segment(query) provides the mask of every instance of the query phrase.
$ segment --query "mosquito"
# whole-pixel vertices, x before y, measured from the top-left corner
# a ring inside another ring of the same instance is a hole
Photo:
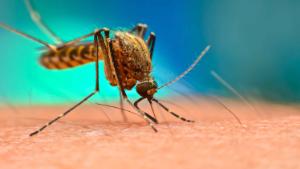
[[[11,27],[1,22],[0,27],[46,46],[46,50],[40,55],[40,64],[46,68],[52,70],[60,70],[72,68],[94,62],[95,64],[95,89],[89,94],[77,103],[55,118],[47,123],[37,130],[31,133],[30,136],[33,136],[39,133],[55,122],[68,114],[100,91],[99,82],[99,60],[104,61],[104,70],[106,78],[110,83],[110,85],[118,87],[122,100],[126,101],[136,112],[139,116],[143,118],[154,131],[158,131],[154,125],[158,122],[156,118],[141,110],[138,105],[142,100],[147,99],[152,107],[152,102],[156,103],[165,110],[175,117],[187,122],[194,122],[183,117],[171,111],[154,97],[155,93],[162,88],[171,84],[179,80],[192,70],[209,50],[210,46],[206,47],[189,68],[173,80],[159,87],[152,75],[152,59],[156,38],[155,33],[152,31],[146,41],[144,38],[147,30],[147,25],[139,23],[135,27],[128,31],[118,30],[111,36],[111,31],[107,28],[103,28],[99,29],[70,41],[65,42],[60,38],[45,24],[37,10],[34,9],[30,0],[25,0],[26,5],[33,22],[45,33],[54,40],[55,44],[50,44],[46,42]],[[129,99],[125,90],[130,90],[136,86],[136,92],[142,97],[133,103]],[[90,42],[83,41],[92,36],[94,40]],[[126,110],[121,108],[122,111]]]

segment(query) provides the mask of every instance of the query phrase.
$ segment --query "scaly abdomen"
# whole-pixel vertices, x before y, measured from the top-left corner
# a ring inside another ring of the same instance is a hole
[[[144,40],[139,37],[134,35],[127,32],[117,32],[112,42],[113,47],[112,52],[115,57],[115,60],[117,65],[117,69],[119,70],[122,84],[124,88],[129,89],[133,87],[137,81],[143,81],[149,77],[152,70],[152,65],[150,57],[150,53],[148,48]]]
[[[51,51],[44,53],[40,58],[40,64],[49,69],[66,69],[83,65],[88,63],[93,62],[96,60],[96,49],[93,43],[88,43],[86,44],[79,44],[75,46],[72,46],[59,49],[55,52]],[[103,59],[102,55],[99,55],[99,60]]]

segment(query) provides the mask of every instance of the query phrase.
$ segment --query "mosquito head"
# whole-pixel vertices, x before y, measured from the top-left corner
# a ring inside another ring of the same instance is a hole
[[[157,92],[157,88],[158,88],[156,81],[152,80],[148,80],[150,81],[144,81],[137,84],[136,89],[140,96],[144,98],[152,99],[154,94]]]

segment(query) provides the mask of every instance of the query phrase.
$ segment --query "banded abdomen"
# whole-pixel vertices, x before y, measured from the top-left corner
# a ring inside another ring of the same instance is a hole
[[[65,69],[74,67],[78,66],[92,62],[94,62],[96,58],[96,49],[93,43],[87,43],[85,44],[80,44],[68,47],[60,48],[59,47],[57,51],[50,51],[43,54],[40,58],[40,63],[45,67],[49,69]],[[104,59],[103,58],[100,54],[99,59],[100,60]]]

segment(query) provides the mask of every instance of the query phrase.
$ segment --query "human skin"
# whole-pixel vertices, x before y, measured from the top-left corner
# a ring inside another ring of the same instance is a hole
[[[0,168],[6,169],[15,168],[28,168],[33,169],[37,168],[50,169],[55,168],[66,169],[87,168],[91,169],[106,168],[112,169],[131,168],[141,168],[145,169],[160,168],[224,168],[259,168],[263,169],[270,168],[300,168],[300,108],[296,106],[265,103],[255,103],[255,110],[240,101],[222,100],[240,119],[243,125],[238,123],[228,111],[214,101],[202,98],[198,98],[192,102],[181,99],[172,100],[176,105],[164,102],[171,110],[190,119],[196,120],[196,123],[186,123],[176,119],[154,105],[157,117],[161,123],[157,125],[158,133],[153,132],[142,119],[132,114],[128,114],[129,122],[123,122],[119,110],[105,107],[90,105],[82,106],[70,114],[65,118],[54,124],[36,136],[30,137],[28,135],[46,122],[65,110],[67,106],[29,107],[19,107],[12,109],[5,106],[0,110]],[[146,111],[150,112],[147,104],[141,105]],[[103,110],[110,118],[104,115]]]

